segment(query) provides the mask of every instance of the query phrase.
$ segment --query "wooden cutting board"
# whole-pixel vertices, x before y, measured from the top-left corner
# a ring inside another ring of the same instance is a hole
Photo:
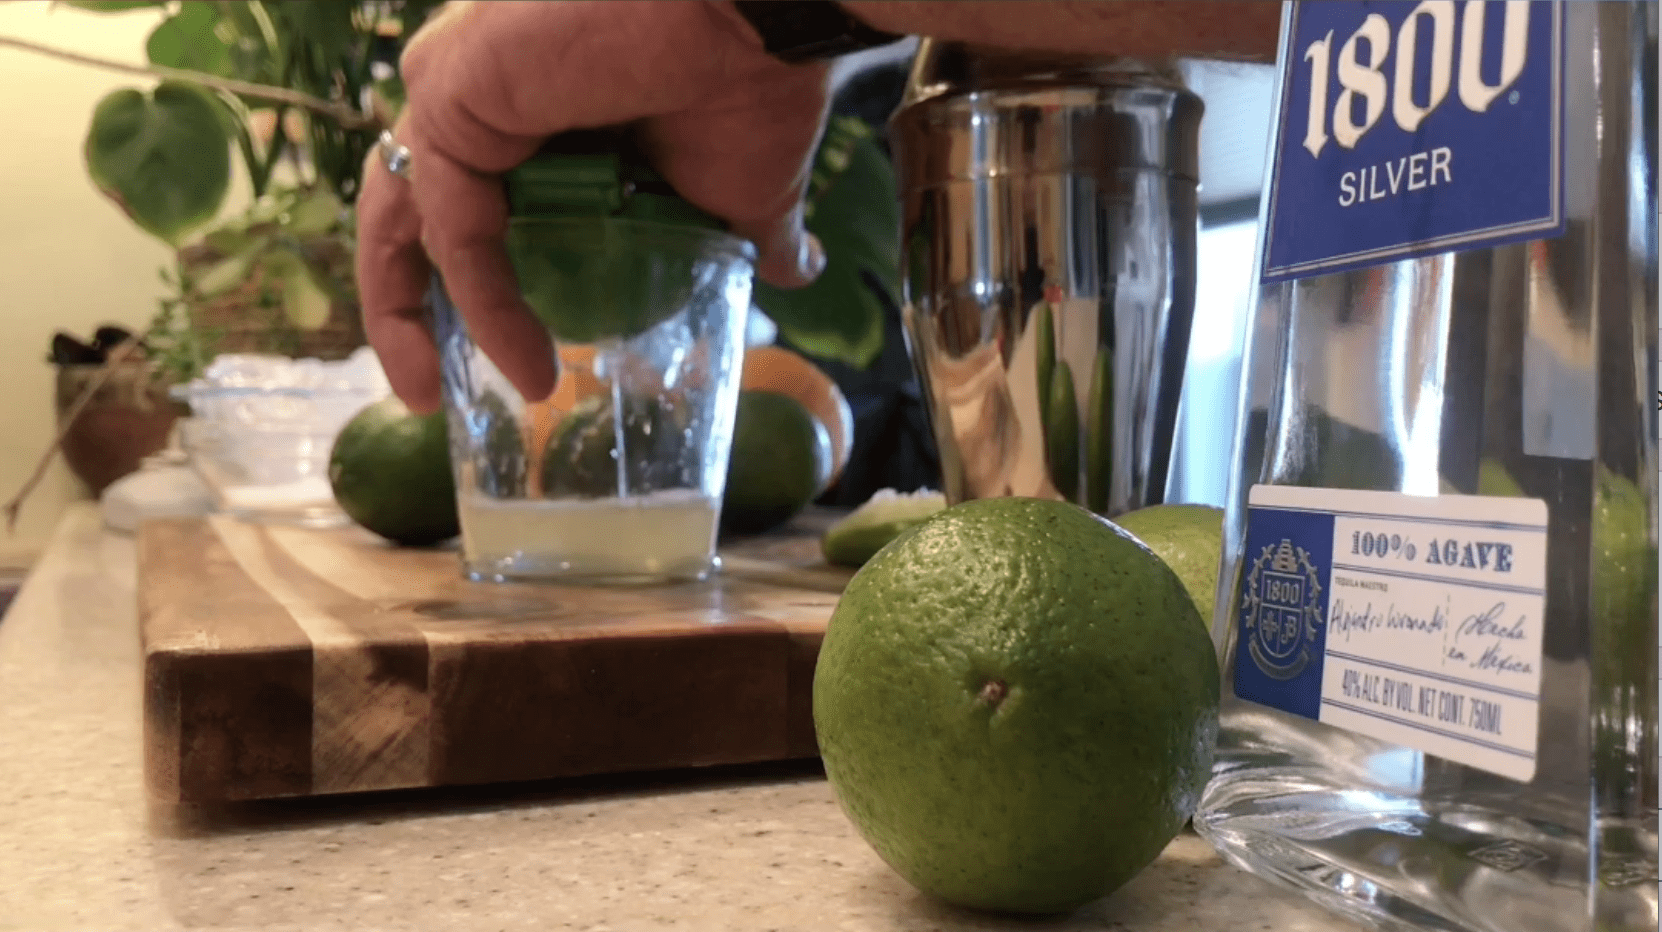
[[[138,536],[139,608],[145,667],[146,770],[152,795],[165,801],[203,802],[489,782],[813,757],[810,683],[818,645],[848,572],[824,566],[816,540],[827,516],[803,518],[788,531],[723,551],[725,571],[712,582],[631,588],[484,584],[463,580],[454,552],[393,549],[357,527],[324,531],[250,525],[225,517],[147,522]]]

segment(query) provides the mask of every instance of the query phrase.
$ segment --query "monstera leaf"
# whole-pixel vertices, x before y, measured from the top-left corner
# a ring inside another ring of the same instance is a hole
[[[187,233],[215,215],[223,201],[230,183],[229,143],[218,106],[207,94],[189,85],[165,81],[149,93],[131,88],[114,91],[98,103],[82,150],[92,181],[142,228],[174,246]]]
[[[786,290],[755,282],[755,301],[791,342],[810,354],[863,368],[871,363],[882,349],[884,304],[866,283],[867,276],[887,290],[891,299],[899,293],[899,211],[897,187],[891,165],[875,142],[871,128],[857,117],[838,117],[830,123],[817,153],[808,193],[806,227],[822,241],[828,262],[820,278],[806,288]]]

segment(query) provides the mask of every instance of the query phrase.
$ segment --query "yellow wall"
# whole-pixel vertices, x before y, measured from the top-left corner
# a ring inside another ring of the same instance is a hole
[[[95,101],[114,88],[145,82],[128,76],[0,47],[0,212],[0,391],[7,401],[0,405],[0,501],[11,499],[55,434],[52,369],[45,361],[52,331],[61,328],[82,336],[104,321],[140,328],[153,316],[161,289],[156,270],[170,261],[170,250],[136,228],[88,181],[79,151]],[[33,0],[0,3],[0,34],[142,65],[144,40],[160,17],[149,11],[103,16]],[[87,494],[58,459],[25,505],[17,535],[7,537],[0,525],[0,567],[26,558],[43,544],[66,504]]]

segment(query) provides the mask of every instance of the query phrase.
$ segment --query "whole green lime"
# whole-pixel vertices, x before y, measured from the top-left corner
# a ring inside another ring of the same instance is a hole
[[[902,534],[855,573],[835,610],[820,650],[813,689],[813,716],[827,776],[851,822],[884,860],[915,887],[954,904],[999,911],[1042,914],[1068,910],[1111,893],[1153,861],[1189,818],[1209,775],[1217,727],[1219,675],[1212,645],[1178,576],[1130,534],[1076,506],[1049,500],[998,498],[958,504]]]
[[[482,438],[482,442],[476,440],[472,449],[473,476],[478,491],[491,498],[508,499],[521,497],[525,494],[526,474],[526,456],[525,443],[520,426],[508,402],[495,390],[486,390],[475,402],[467,418],[474,435]]]
[[[1135,535],[1160,557],[1181,578],[1203,622],[1211,622],[1216,597],[1222,544],[1223,511],[1214,507],[1195,504],[1161,504],[1132,511],[1113,519],[1116,524]]]
[[[586,397],[561,419],[548,438],[541,465],[542,490],[545,497],[608,497],[620,494],[615,404],[609,393]],[[686,486],[682,471],[686,438],[681,430],[680,407],[670,398],[631,399],[626,399],[623,433],[625,481],[633,492]]]
[[[1645,732],[1635,724],[1656,721],[1658,693],[1651,687],[1657,632],[1657,549],[1649,527],[1655,506],[1636,483],[1600,464],[1596,467],[1592,524],[1593,562],[1592,574],[1594,678],[1601,708],[1615,713],[1601,717],[1594,736],[1595,759],[1614,785],[1620,781],[1615,776],[1655,758],[1654,736],[1648,745],[1635,736]]]
[[[1502,462],[1492,457],[1485,457],[1478,463],[1477,480],[1475,494],[1483,496],[1524,497],[1525,493]],[[1443,495],[1455,495],[1466,494],[1445,475],[1439,474],[1439,493]]]
[[[541,476],[543,495],[550,497],[576,496],[583,497],[604,497],[618,494],[615,429],[609,398],[595,394],[583,400],[561,419],[550,434],[542,457]]]
[[[1488,496],[1521,497],[1525,494],[1515,479],[1500,461],[1491,457],[1485,457],[1479,462],[1478,483],[1478,494]]]
[[[412,414],[397,398],[388,398],[364,408],[343,427],[332,446],[328,478],[339,506],[355,523],[395,543],[410,546],[426,546],[454,537],[459,533],[456,490],[450,462],[446,421],[443,412],[425,416]]]
[[[723,533],[754,534],[777,527],[796,515],[812,500],[830,468],[830,446],[827,431],[802,404],[789,396],[767,391],[749,390],[739,393],[721,517]]]

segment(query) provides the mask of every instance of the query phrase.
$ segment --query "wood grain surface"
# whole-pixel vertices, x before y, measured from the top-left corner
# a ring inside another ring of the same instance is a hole
[[[711,582],[627,588],[473,583],[462,578],[455,552],[393,548],[357,528],[322,531],[254,525],[219,517],[148,522],[138,534],[139,612],[145,667],[146,771],[151,793],[163,801],[203,802],[515,780],[813,757],[810,687],[818,645],[848,572],[823,565],[816,542],[825,516],[808,516],[788,531],[723,549],[724,571]]]

